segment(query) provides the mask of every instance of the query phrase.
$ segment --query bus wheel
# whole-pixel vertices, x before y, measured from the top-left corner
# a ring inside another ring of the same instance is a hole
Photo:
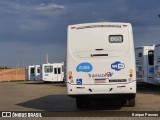
[[[130,95],[128,96],[127,97],[127,101],[126,106],[129,107],[135,107],[135,95]]]
[[[123,95],[121,98],[121,106],[128,107],[134,107],[135,105],[135,95]]]
[[[131,97],[133,98],[129,98],[127,101],[127,103],[128,105],[126,106],[131,107],[135,107],[135,98]]]

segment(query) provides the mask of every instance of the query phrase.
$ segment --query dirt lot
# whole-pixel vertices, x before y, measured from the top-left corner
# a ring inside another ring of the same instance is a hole
[[[74,113],[73,117],[70,113],[73,118],[74,115],[79,116],[89,116],[91,117],[96,115],[100,117],[101,116],[105,116],[105,111],[113,111],[111,112],[118,111],[160,111],[160,87],[153,86],[149,85],[144,85],[138,86],[138,91],[136,99],[136,106],[134,107],[120,107],[119,103],[116,101],[106,101],[109,103],[102,106],[101,103],[95,103],[91,109],[77,109],[76,106],[75,99],[73,98],[68,97],[66,93],[66,87],[64,83],[49,84],[45,84],[42,82],[24,81],[26,82],[5,82],[0,83],[0,111],[52,111],[55,115],[55,111],[58,114],[63,115],[63,112],[72,113]]]

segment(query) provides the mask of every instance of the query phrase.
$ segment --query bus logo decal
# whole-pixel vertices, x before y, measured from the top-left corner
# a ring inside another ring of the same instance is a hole
[[[76,71],[79,72],[91,72],[93,68],[91,64],[86,62],[82,63],[81,63],[77,66]]]
[[[45,74],[45,76],[50,76],[47,74]]]
[[[91,78],[96,78],[94,77],[98,78],[96,77],[101,78],[108,78],[113,76],[113,72],[106,72],[108,73],[100,74],[89,74],[87,75]]]
[[[116,61],[116,62],[111,64],[111,68],[117,71],[121,71],[120,70],[125,68],[125,64],[118,61]]]
[[[108,77],[112,77],[113,76],[113,72],[107,72],[106,75]]]

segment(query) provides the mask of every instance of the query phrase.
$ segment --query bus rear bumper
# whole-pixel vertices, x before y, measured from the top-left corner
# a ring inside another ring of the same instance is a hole
[[[72,85],[68,83],[67,84],[67,88],[68,94],[69,96],[84,95],[90,95],[94,94],[97,95],[104,94],[102,95],[107,94],[105,95],[109,94],[107,95],[114,94],[112,95],[117,94],[136,94],[136,80],[133,81],[129,83],[119,84],[109,84],[103,85],[105,84],[99,85],[95,84],[97,85]]]

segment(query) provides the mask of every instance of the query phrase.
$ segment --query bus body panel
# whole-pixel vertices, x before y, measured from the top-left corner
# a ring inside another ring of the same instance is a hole
[[[35,66],[33,64],[32,66],[28,66],[28,80],[35,80]]]
[[[143,82],[152,84],[156,84],[156,82],[154,80],[154,46],[142,46],[144,47],[139,47],[135,49],[136,62],[137,82]]]
[[[25,80],[29,80],[28,70],[28,66],[26,66],[25,69]]]
[[[156,44],[158,45],[155,45],[155,49],[154,60],[154,68],[155,72],[154,79],[160,86],[160,44]]]
[[[66,75],[67,85],[67,90],[69,95],[97,94],[115,94],[136,93],[136,79],[135,60],[134,45],[133,41],[132,28],[129,23],[109,23],[96,23],[82,24],[72,25],[68,26],[67,55],[67,71]]]
[[[36,81],[40,81],[41,80],[40,73],[40,68],[41,70],[40,65],[36,65],[34,66],[35,68],[35,79]]]

